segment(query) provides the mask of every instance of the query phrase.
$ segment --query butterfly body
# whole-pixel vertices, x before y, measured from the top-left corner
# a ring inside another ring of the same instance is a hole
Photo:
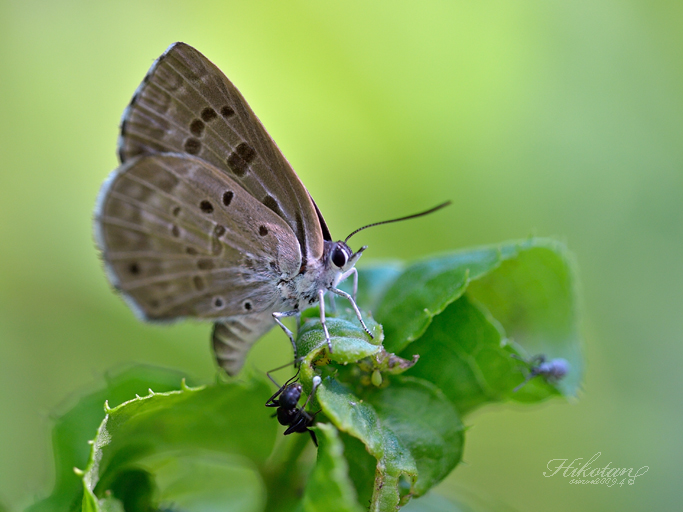
[[[323,218],[310,195],[235,86],[202,53],[183,43],[175,43],[154,63],[123,114],[118,152],[121,164],[103,184],[95,211],[95,238],[101,250],[109,280],[139,317],[149,321],[167,321],[189,317],[214,321],[213,347],[218,362],[230,375],[237,374],[251,345],[277,322],[295,345],[293,335],[280,319],[298,314],[304,309],[320,302],[322,323],[331,350],[330,340],[325,323],[323,296],[329,291],[349,299],[364,329],[364,323],[353,298],[336,288],[340,280],[356,274],[354,267],[364,248],[354,253],[344,241],[333,242]]]

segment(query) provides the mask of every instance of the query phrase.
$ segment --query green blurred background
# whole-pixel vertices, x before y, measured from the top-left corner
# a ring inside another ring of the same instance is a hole
[[[681,316],[683,312],[683,3],[674,1],[360,1],[342,2],[118,1],[0,1],[0,501],[18,509],[49,490],[52,476],[50,418],[77,390],[88,389],[107,370],[130,361],[171,366],[209,380],[214,375],[207,325],[146,326],[138,322],[107,285],[91,236],[92,209],[101,182],[116,165],[115,148],[119,116],[151,64],[171,42],[182,40],[201,50],[234,81],[286,155],[326,216],[335,238],[365,223],[411,213],[451,198],[455,205],[431,217],[367,231],[354,238],[354,245],[370,244],[361,265],[380,258],[410,259],[436,252],[536,235],[560,237],[574,251],[580,270],[587,373],[580,401],[568,404],[558,400],[539,407],[490,407],[470,418],[465,461],[439,488],[443,494],[468,492],[527,511],[622,510],[675,510],[681,506],[680,468],[683,440]],[[651,468],[630,487],[570,486],[568,478],[542,476],[550,459],[589,457],[602,451],[599,466]],[[273,332],[256,349],[250,363],[266,370],[286,360],[289,346],[281,332]]]

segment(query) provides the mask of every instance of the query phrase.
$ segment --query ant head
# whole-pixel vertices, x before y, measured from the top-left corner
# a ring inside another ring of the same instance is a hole
[[[302,393],[302,385],[298,382],[287,385],[281,394],[279,398],[279,403],[281,408],[288,409],[294,409],[297,405]]]

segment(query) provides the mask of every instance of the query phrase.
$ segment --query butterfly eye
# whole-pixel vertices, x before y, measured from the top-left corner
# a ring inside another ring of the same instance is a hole
[[[347,261],[347,256],[344,250],[338,246],[334,248],[331,257],[331,259],[335,266],[342,268],[346,265]]]

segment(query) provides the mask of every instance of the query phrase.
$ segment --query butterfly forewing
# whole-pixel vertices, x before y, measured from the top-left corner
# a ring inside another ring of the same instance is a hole
[[[214,318],[253,314],[272,309],[279,297],[276,282],[297,274],[301,264],[299,245],[289,226],[222,171],[199,158],[180,154],[155,154],[132,159],[115,171],[103,189],[97,216],[96,233],[111,280],[145,319],[168,319],[187,316]]]
[[[139,155],[170,152],[194,155],[212,164],[238,183],[257,200],[283,219],[295,235],[305,262],[321,258],[323,251],[323,238],[329,239],[327,227],[304,186],[237,89],[218,68],[195,49],[183,43],[176,43],[169,48],[152,67],[124,113],[119,144],[119,153],[122,164]]]

